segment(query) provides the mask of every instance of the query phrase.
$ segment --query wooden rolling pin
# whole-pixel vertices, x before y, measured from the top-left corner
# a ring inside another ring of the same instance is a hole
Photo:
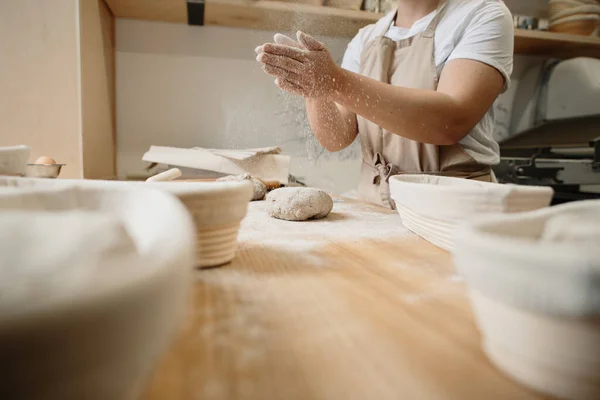
[[[269,181],[263,180],[259,178],[255,178],[257,179],[264,183],[267,188],[268,191],[274,190],[286,186],[277,181]],[[214,182],[217,180],[215,179],[185,179],[181,180],[176,180],[179,182]],[[157,176],[164,174],[165,174],[170,171],[166,171],[151,178],[159,177]]]
[[[173,168],[158,174],[151,177],[146,180],[148,182],[159,182],[170,181],[179,178],[182,174],[182,172],[177,168]]]

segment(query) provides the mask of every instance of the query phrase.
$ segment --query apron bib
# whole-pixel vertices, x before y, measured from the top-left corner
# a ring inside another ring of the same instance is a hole
[[[395,208],[389,192],[389,177],[394,175],[427,173],[478,180],[491,181],[491,167],[479,163],[466,153],[460,144],[441,146],[417,142],[390,132],[362,117],[357,116],[363,159],[359,189],[359,196],[362,200],[390,208]],[[434,18],[425,31],[413,37],[396,42],[384,36],[390,26],[379,36],[366,44],[361,57],[360,74],[385,83],[410,88],[430,90],[437,90],[438,78],[435,62],[434,43],[435,32],[443,13],[443,5],[441,3]]]

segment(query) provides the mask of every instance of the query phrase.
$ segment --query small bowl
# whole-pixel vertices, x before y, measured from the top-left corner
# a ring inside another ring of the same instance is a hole
[[[548,14],[549,18],[553,18],[556,15],[564,11],[586,5],[590,5],[590,3],[585,2],[578,0],[549,0],[548,5]],[[592,5],[598,3],[591,3]]]
[[[551,24],[552,23],[566,17],[573,16],[585,17],[589,15],[600,15],[600,5],[597,4],[593,5],[589,4],[585,4],[580,6],[569,8],[560,12],[551,15],[549,20]]]
[[[20,146],[0,147],[0,175],[17,176],[21,176],[25,173],[25,169],[30,150],[29,146],[21,145]]]
[[[588,15],[574,15],[566,17],[550,22],[549,29],[551,32],[564,33],[587,36],[593,35],[600,23],[600,15],[590,14]]]
[[[25,172],[25,176],[33,178],[45,178],[54,179],[58,177],[62,168],[66,164],[28,164]]]
[[[248,205],[253,196],[254,190],[253,184],[246,180],[239,182],[201,183],[172,181],[168,182],[151,182],[138,184],[163,190],[175,195],[186,207],[192,216],[196,229],[197,240],[196,245],[197,267],[202,268],[217,267],[228,263],[234,259],[237,249],[237,238],[241,223],[247,213]]]

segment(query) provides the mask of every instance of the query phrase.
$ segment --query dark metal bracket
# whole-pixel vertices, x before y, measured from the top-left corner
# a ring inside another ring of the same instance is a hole
[[[563,168],[537,168],[534,161],[532,163],[528,165],[518,166],[515,168],[516,172],[516,176],[520,178],[533,178],[541,180],[550,180],[556,183],[562,183],[558,178],[558,174]]]
[[[187,0],[187,5],[188,25],[197,26],[204,26],[205,20],[205,0]]]
[[[594,153],[593,168],[595,170],[600,171],[600,137],[591,142],[591,146],[592,145],[594,149]]]

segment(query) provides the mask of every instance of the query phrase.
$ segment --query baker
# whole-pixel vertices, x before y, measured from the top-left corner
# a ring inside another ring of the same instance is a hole
[[[511,14],[501,0],[398,0],[396,8],[377,22],[360,30],[348,46],[341,67],[337,66],[324,45],[305,33],[298,32],[297,41],[280,34],[275,36],[275,42],[262,45],[255,50],[265,72],[275,77],[275,84],[284,90],[304,97],[311,127],[317,139],[328,151],[339,151],[350,145],[359,134],[363,161],[358,194],[363,200],[393,208],[389,193],[388,178],[393,175],[404,173],[428,173],[486,181],[494,180],[491,166],[499,162],[499,147],[493,137],[494,123],[493,102],[507,88],[513,66],[514,31]]]

